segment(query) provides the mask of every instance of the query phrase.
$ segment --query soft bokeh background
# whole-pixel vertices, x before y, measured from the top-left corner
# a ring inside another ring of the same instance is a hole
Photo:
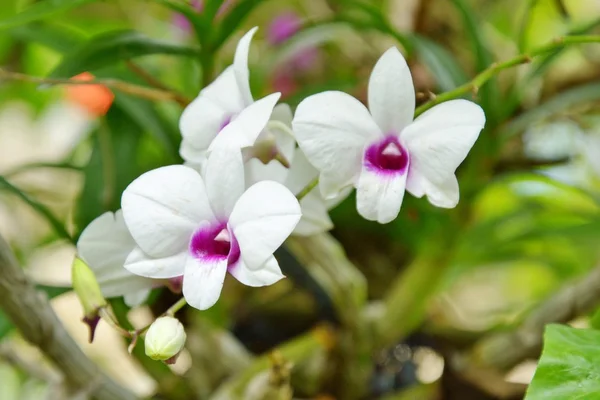
[[[425,320],[399,342],[378,350],[365,364],[370,376],[363,399],[395,394],[398,399],[474,399],[521,398],[535,368],[534,358],[494,375],[467,379],[452,371],[453,357],[489,335],[516,328],[535,307],[566,284],[585,275],[599,264],[600,250],[600,45],[572,47],[542,61],[507,70],[478,91],[476,99],[486,111],[488,125],[458,173],[462,201],[455,210],[436,209],[425,200],[406,195],[399,219],[384,226],[362,220],[356,213],[353,195],[331,212],[335,225],[332,235],[343,244],[348,256],[367,279],[369,301],[387,297],[395,279],[412,261],[437,253],[438,270],[426,269],[434,297],[426,303]],[[2,69],[34,76],[68,78],[84,72],[150,86],[146,73],[189,99],[231,62],[237,39],[252,26],[260,27],[251,51],[251,85],[256,98],[277,90],[293,108],[307,95],[329,89],[343,90],[365,101],[368,76],[378,57],[392,44],[402,48],[409,61],[420,102],[466,82],[495,60],[504,60],[569,33],[600,33],[600,2],[596,0],[391,0],[355,1],[331,0],[225,1],[208,30],[226,39],[221,48],[198,51],[199,43],[190,23],[173,9],[187,2],[135,0],[79,1],[41,1],[0,1],[0,62]],[[56,228],[56,223],[75,238],[91,220],[105,211],[118,209],[121,191],[140,173],[159,166],[180,162],[177,121],[183,107],[172,101],[151,102],[118,92],[108,113],[99,116],[88,100],[61,87],[3,79],[0,73],[0,234],[8,241],[28,274],[41,285],[68,287],[75,248]],[[181,376],[209,351],[194,341],[194,330],[232,332],[230,351],[240,357],[240,368],[251,361],[234,337],[252,353],[261,354],[324,323],[336,324],[329,293],[296,263],[281,261],[290,279],[268,288],[252,290],[228,279],[219,304],[204,313],[187,312],[189,348],[173,369]],[[123,384],[143,396],[153,395],[161,386],[126,351],[126,344],[107,326],[101,323],[95,343],[89,345],[77,298],[69,291],[52,299],[58,315],[88,354]],[[4,400],[45,398],[57,375],[0,315],[0,398]],[[178,298],[165,290],[155,292],[151,305],[129,312],[133,324],[141,327]],[[343,398],[332,369],[313,387],[296,387],[299,398]],[[55,3],[57,11],[16,23],[2,22],[36,3]],[[232,16],[240,2],[254,7],[238,26]],[[202,370],[195,375],[196,385],[216,386],[224,377],[200,378]],[[199,2],[191,2],[199,16],[205,11]],[[99,42],[94,51],[85,50],[85,43]],[[573,322],[585,327],[587,314]]]

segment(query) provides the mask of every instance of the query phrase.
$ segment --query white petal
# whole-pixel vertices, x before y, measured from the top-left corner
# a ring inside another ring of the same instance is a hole
[[[411,74],[407,64],[404,58],[397,48],[392,47],[383,54],[376,64],[370,76],[368,91],[368,101],[370,111],[374,119],[384,133],[393,133],[397,134],[412,121],[415,109],[415,92]]]
[[[221,109],[228,111],[232,114],[237,114],[245,107],[244,100],[242,96],[240,88],[239,89],[233,66],[229,66],[209,85],[200,92],[200,96],[207,97],[215,103],[219,105]]]
[[[249,186],[257,182],[265,180],[274,181],[279,183],[283,183],[288,175],[289,170],[282,165],[279,161],[273,160],[267,164],[263,164],[260,160],[253,158],[246,162],[244,166],[245,168],[246,181]]]
[[[254,27],[242,37],[238,43],[234,57],[234,63],[233,65],[237,82],[242,98],[247,106],[253,102],[250,90],[249,79],[248,58],[251,41],[253,36],[258,29],[258,27]]]
[[[214,219],[201,176],[194,169],[181,165],[173,165],[160,168],[147,172],[132,182],[125,190],[122,197],[122,203],[123,215],[128,228],[137,244],[146,253],[152,257],[167,257],[175,254],[186,248],[194,230],[201,221]]]
[[[263,181],[255,184],[244,193],[235,205],[229,221],[239,245],[242,259],[249,268],[255,270],[265,263],[273,253],[291,233],[301,217],[300,207],[298,201],[290,191],[279,183],[268,181]]]
[[[206,150],[217,136],[228,119],[232,117],[232,113],[220,105],[207,97],[200,95],[189,104],[184,110],[179,121],[179,126],[183,139],[189,143],[189,145],[198,150]]]
[[[372,221],[376,221],[383,224],[390,222],[396,218],[400,209],[404,195],[407,176],[407,173],[394,173],[384,172],[363,168],[359,180],[357,187],[357,209],[360,215],[366,219]]]
[[[156,281],[138,276],[131,273],[124,268],[125,261],[130,253],[135,247],[135,243],[124,222],[120,209],[115,214],[107,212],[98,217],[85,228],[80,237],[77,244],[78,255],[90,266],[94,273],[104,296],[109,298],[122,296],[134,290],[145,290],[156,285]]]
[[[382,134],[379,128],[372,118],[365,106],[349,95],[341,92],[330,91],[311,96],[302,101],[298,107],[293,122],[293,130],[299,145],[310,162],[320,171],[322,180],[321,189],[325,197],[331,197],[344,187],[355,182],[360,172],[363,151],[366,143],[374,140]]]
[[[245,181],[244,168],[241,150],[236,148],[222,148],[212,151],[206,164],[205,180],[206,184],[206,189],[212,210],[217,219],[223,220],[227,218],[233,209],[234,205],[244,191],[245,187]]]
[[[149,289],[143,289],[145,290],[134,291],[124,295],[124,301],[127,306],[132,307],[136,307],[140,305],[147,299],[150,294],[151,290]]]
[[[280,96],[280,93],[273,93],[251,104],[247,107],[233,120],[225,127],[221,131],[213,141],[209,147],[210,151],[219,147],[236,147],[240,149],[246,147],[252,146],[262,131],[265,127]]]
[[[293,232],[293,234],[303,236],[308,236],[327,231],[333,228],[333,224],[329,216],[327,206],[325,202],[322,198],[317,188],[315,188],[304,197],[300,202],[302,216],[299,222]]]
[[[318,170],[309,162],[306,156],[300,148],[295,149],[292,163],[289,169],[289,173],[285,181],[284,185],[290,189],[295,196],[319,175]]]
[[[293,114],[291,109],[289,105],[285,103],[279,103],[274,109],[271,118],[273,120],[278,121],[283,123],[291,128],[293,118]]]
[[[456,169],[464,159],[475,142],[485,123],[485,116],[482,109],[474,103],[464,100],[453,100],[436,106],[426,112],[418,118],[402,132],[400,138],[409,151],[411,160],[407,190],[418,197],[424,194],[429,195],[433,187],[447,184],[448,180],[452,178]]]
[[[183,275],[187,254],[187,249],[169,257],[153,258],[146,254],[137,246],[129,255],[125,263],[125,268],[132,273],[141,276],[157,279],[173,278]]]
[[[233,266],[229,266],[229,273],[233,276],[240,282],[245,285],[253,287],[259,287],[271,285],[286,277],[282,273],[278,263],[274,256],[271,256],[260,268],[253,270],[247,267],[241,259]]]
[[[185,267],[185,272],[183,282],[183,294],[188,304],[198,309],[203,310],[207,309],[214,305],[219,298],[223,285],[227,269],[227,259],[220,260],[209,263],[205,263],[194,257],[190,256],[187,260]]]
[[[439,184],[433,184],[422,175],[413,174],[409,173],[407,180],[407,190],[414,196],[419,198],[426,194],[430,203],[437,207],[446,208],[454,208],[458,203],[460,196],[458,182],[454,174],[450,176],[447,180]],[[410,192],[409,188],[415,189]]]
[[[199,171],[201,166],[205,163],[207,156],[207,148],[200,149],[193,146],[189,140],[183,139],[181,142],[179,152],[180,156],[185,160],[184,165],[187,165]]]

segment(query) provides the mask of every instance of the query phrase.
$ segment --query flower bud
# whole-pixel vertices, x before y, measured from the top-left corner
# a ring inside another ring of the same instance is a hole
[[[84,311],[84,316],[83,321],[90,327],[90,337],[89,341],[92,343],[96,327],[100,319],[99,312],[100,309],[107,306],[107,302],[103,296],[99,285],[93,272],[84,261],[76,257],[72,266],[72,280],[73,288],[79,299]]]
[[[168,364],[174,364],[180,352],[183,348],[186,340],[186,334],[183,326],[178,319],[167,316],[156,319],[149,328],[145,338],[145,351],[147,356],[154,360],[163,361]]]

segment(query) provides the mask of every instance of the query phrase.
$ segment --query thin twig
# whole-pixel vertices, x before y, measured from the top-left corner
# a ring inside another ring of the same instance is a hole
[[[111,78],[105,79],[96,79],[85,81],[73,79],[57,78],[48,78],[32,76],[25,74],[5,70],[0,68],[0,79],[11,80],[38,84],[61,85],[102,85],[112,89],[138,97],[154,101],[177,101],[177,93],[165,90],[156,89],[133,84],[123,81]]]
[[[186,107],[192,100],[188,98],[184,95],[171,88],[168,87],[152,75],[142,68],[130,60],[126,62],[127,67],[151,86],[157,89],[172,93],[173,93],[175,101],[183,107]]]

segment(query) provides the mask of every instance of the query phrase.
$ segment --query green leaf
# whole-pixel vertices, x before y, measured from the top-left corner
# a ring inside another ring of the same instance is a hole
[[[448,91],[453,89],[468,81],[468,77],[455,58],[451,53],[430,39],[417,35],[413,35],[410,39],[417,54],[422,61],[427,67],[435,79],[437,84],[442,91]]]
[[[231,35],[233,33],[237,31],[241,24],[252,11],[265,0],[242,0],[230,11],[226,15],[218,28],[217,34],[213,43],[212,42],[212,47],[215,51],[220,48]]]
[[[192,26],[200,43],[204,43],[206,37],[210,32],[210,21],[207,21],[205,17],[206,9],[201,15],[198,10],[191,6],[191,4],[186,2],[180,2],[172,0],[154,0],[164,5],[174,11],[183,15],[189,22]]]
[[[49,76],[54,77],[69,77],[82,72],[101,68],[124,60],[128,60],[137,57],[155,54],[167,54],[187,56],[198,56],[198,49],[190,47],[181,46],[150,38],[138,32],[127,30],[118,30],[94,36],[73,51],[66,54],[61,62]]]
[[[41,203],[32,198],[17,187],[8,182],[4,177],[0,176],[0,190],[5,190],[15,195],[23,200],[27,204],[37,212],[42,215],[53,228],[58,235],[73,242],[73,239],[66,229],[63,223],[53,214],[51,210]]]
[[[578,104],[600,100],[600,83],[588,83],[559,93],[542,104],[525,112],[513,120],[505,126],[501,133],[501,139],[507,140],[523,131],[532,124],[543,120],[553,115],[566,110]]]
[[[45,0],[43,1],[39,1],[13,16],[0,20],[0,29],[5,29],[49,18],[66,11],[87,3],[90,3],[94,0]]]
[[[143,171],[138,166],[136,156],[142,134],[140,127],[127,114],[118,104],[114,104],[107,113],[105,119],[93,137],[93,150],[88,165],[84,167],[84,184],[78,203],[76,218],[78,230],[82,230],[95,218],[106,211],[114,211],[120,208],[120,197],[125,187]]]
[[[85,36],[76,30],[52,24],[44,23],[35,23],[13,28],[8,31],[9,35],[22,41],[29,42],[35,42],[61,53],[65,53],[70,51],[80,45],[85,41]]]
[[[180,136],[178,131],[173,129],[170,125],[163,121],[157,113],[156,107],[152,102],[119,93],[115,94],[115,102],[139,127],[143,128],[145,132],[149,133],[161,146],[163,151],[167,154],[171,163],[179,162],[178,147]]]
[[[536,371],[533,380],[528,389],[525,400],[552,400],[581,399],[591,400],[600,399],[600,331],[585,329],[576,329],[560,325],[547,325],[544,336],[544,348]]]
[[[0,310],[0,339],[1,339],[5,336],[12,331],[13,327],[12,323],[9,321],[7,316]]]
[[[473,7],[468,4],[465,0],[451,0],[459,12],[462,18],[464,28],[471,42],[476,63],[476,69],[478,73],[484,70],[494,62],[492,55],[485,40],[485,35],[483,31],[480,27],[480,19],[475,13]],[[499,109],[498,104],[500,98],[500,93],[496,79],[493,78],[480,89],[479,94],[482,106],[486,112],[487,126],[494,126]]]

